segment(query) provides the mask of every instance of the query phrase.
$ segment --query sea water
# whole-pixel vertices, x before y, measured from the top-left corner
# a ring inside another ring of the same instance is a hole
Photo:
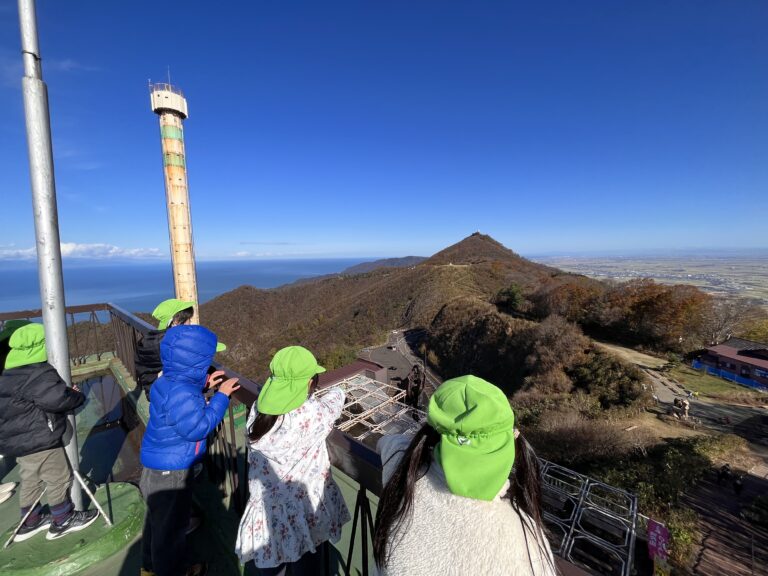
[[[170,262],[109,262],[99,263],[64,260],[65,297],[67,306],[107,302],[113,303],[132,312],[151,312],[160,301],[174,296],[172,272]],[[371,259],[308,259],[245,261],[210,261],[197,263],[199,301],[203,303],[244,284],[265,289],[273,288],[302,279],[340,272],[349,267]],[[41,308],[36,262],[0,262],[0,313]]]

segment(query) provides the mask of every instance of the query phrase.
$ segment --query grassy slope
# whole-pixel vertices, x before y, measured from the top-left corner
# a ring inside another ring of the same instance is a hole
[[[685,365],[675,366],[671,371],[671,376],[683,385],[685,389],[698,392],[703,396],[725,400],[743,401],[756,400],[767,395],[751,390],[744,386],[707,374],[702,370],[697,370]]]

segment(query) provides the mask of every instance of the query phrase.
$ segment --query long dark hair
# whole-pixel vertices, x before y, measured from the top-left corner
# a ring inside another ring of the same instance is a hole
[[[433,448],[440,442],[440,435],[426,423],[415,435],[380,496],[373,539],[374,557],[378,567],[385,567],[389,558],[391,537],[402,525],[410,521],[416,482],[427,473],[431,464]],[[516,450],[515,463],[510,476],[510,486],[507,495],[513,508],[519,514],[524,511],[533,521],[533,527],[523,520],[523,529],[532,532],[540,547],[545,538],[542,528],[540,470],[538,460],[531,446],[520,434],[516,439]],[[542,556],[551,562],[548,554],[542,549]]]
[[[248,430],[248,436],[249,442],[254,443],[259,440],[273,428],[282,415],[272,415],[259,412]],[[316,374],[309,383],[308,397],[313,396],[318,384],[318,377]]]

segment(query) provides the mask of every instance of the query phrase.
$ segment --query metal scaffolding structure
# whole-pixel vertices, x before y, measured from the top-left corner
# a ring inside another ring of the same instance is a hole
[[[541,460],[542,472],[544,517],[553,551],[566,560],[602,574],[629,576],[633,562],[637,520],[637,499],[635,495],[580,474],[551,462]]]
[[[391,434],[412,434],[426,422],[426,414],[422,411],[414,409],[404,403],[406,391],[391,385],[382,383],[359,374],[352,377],[347,378],[332,386],[318,391],[317,395],[321,396],[335,386],[340,386],[346,391],[346,399],[341,418],[336,427],[341,431],[375,450],[379,437]]]

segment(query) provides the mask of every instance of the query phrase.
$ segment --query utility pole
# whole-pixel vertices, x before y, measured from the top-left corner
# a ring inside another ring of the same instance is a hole
[[[48,361],[57,371],[67,385],[71,385],[71,375],[67,334],[63,277],[51,137],[47,87],[42,78],[42,70],[38,39],[34,0],[18,0],[24,73],[22,84],[29,158],[38,267],[43,320],[45,331]],[[79,470],[79,456],[74,413],[69,413],[68,418],[72,433],[65,447],[72,469]],[[81,488],[79,482],[72,482],[71,496],[75,509],[82,510],[83,503]]]

